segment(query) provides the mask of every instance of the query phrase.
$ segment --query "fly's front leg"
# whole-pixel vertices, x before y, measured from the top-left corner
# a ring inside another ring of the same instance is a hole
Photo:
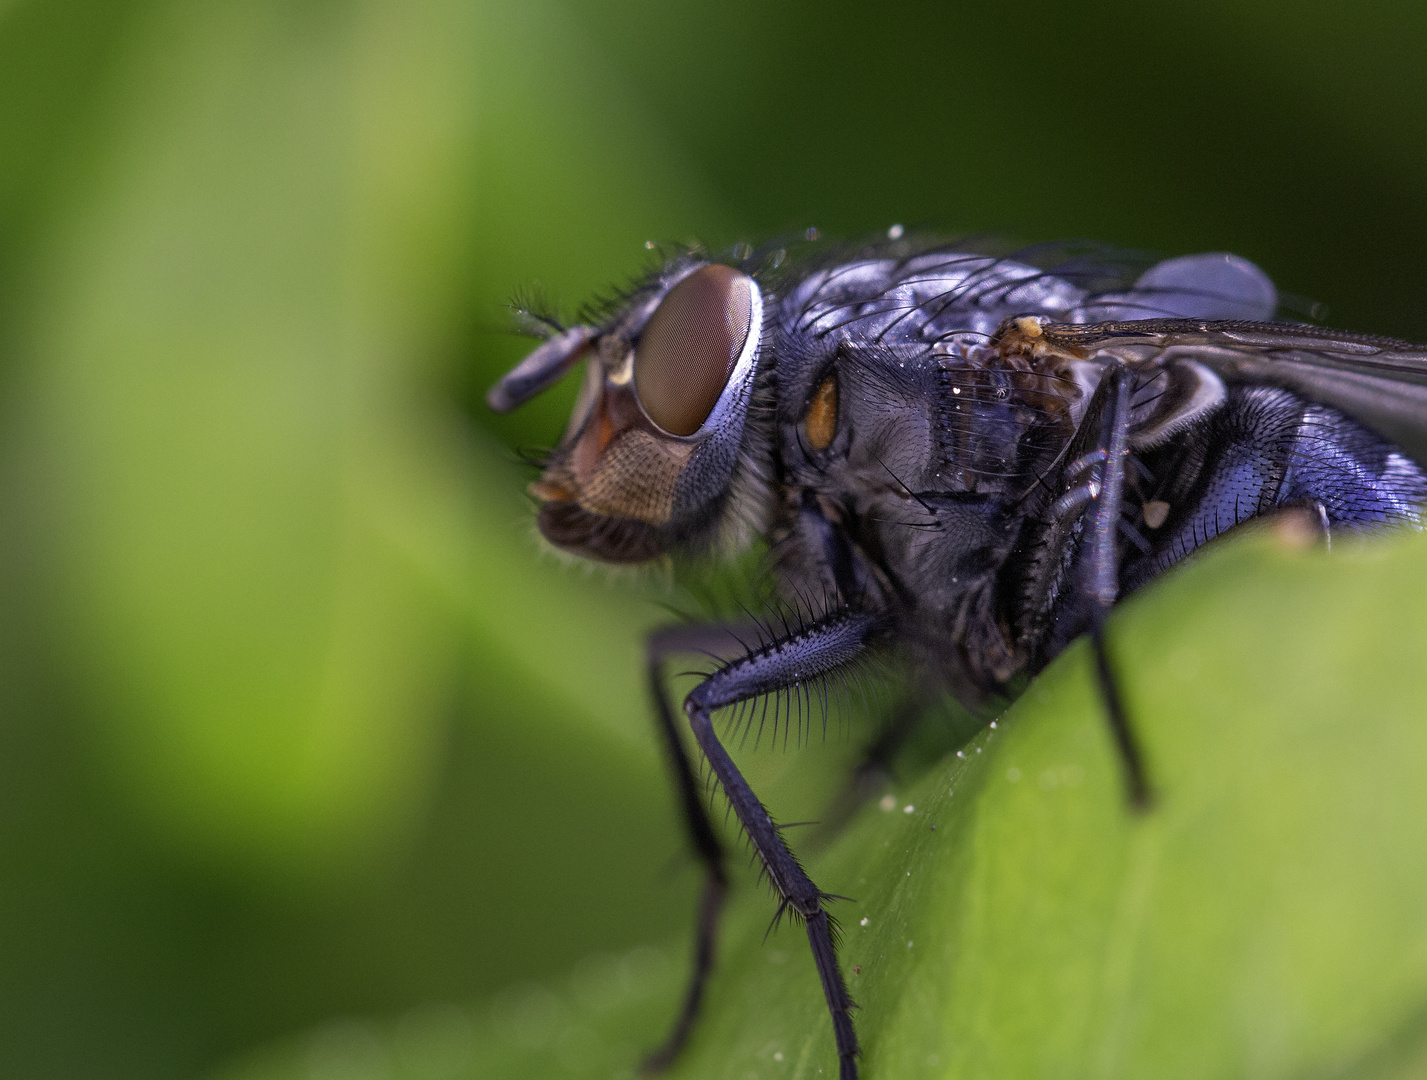
[[[837,963],[834,924],[822,906],[830,897],[819,890],[787,848],[773,820],[732,761],[715,732],[712,717],[716,709],[813,681],[857,659],[879,627],[876,617],[843,608],[799,632],[766,645],[709,676],[686,697],[685,710],[695,736],[779,896],[779,912],[790,909],[804,922],[832,1022],[840,1067],[840,1080],[856,1080],[858,1045],[849,1011],[854,1007]]]
[[[642,1062],[644,1074],[659,1073],[673,1062],[684,1047],[696,1021],[715,958],[718,926],[728,889],[724,851],[704,803],[701,786],[682,743],[669,701],[664,679],[664,663],[672,654],[697,653],[716,656],[733,654],[744,649],[732,628],[713,626],[675,626],[653,633],[646,643],[647,675],[655,709],[656,723],[666,755],[689,838],[706,872],[697,913],[691,974],[682,1007],[665,1041]]]

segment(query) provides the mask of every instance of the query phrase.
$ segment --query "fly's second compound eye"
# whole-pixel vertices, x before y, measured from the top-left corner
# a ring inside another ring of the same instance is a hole
[[[692,436],[713,411],[748,341],[752,328],[755,283],[746,275],[723,265],[709,265],[690,274],[667,294],[649,320],[635,348],[634,381],[639,400],[650,420],[672,435]]]

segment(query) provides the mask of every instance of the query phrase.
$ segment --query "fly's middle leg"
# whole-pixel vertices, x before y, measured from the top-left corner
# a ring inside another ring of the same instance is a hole
[[[862,805],[882,791],[890,781],[892,762],[917,729],[928,708],[926,698],[914,696],[899,702],[886,726],[866,748],[860,760],[830,802],[818,825],[813,841],[817,845],[825,844],[840,832]]]

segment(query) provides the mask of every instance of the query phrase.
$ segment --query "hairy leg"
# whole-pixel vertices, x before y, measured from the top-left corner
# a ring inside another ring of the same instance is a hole
[[[841,1080],[856,1080],[858,1045],[850,1014],[854,1006],[837,963],[835,925],[822,905],[832,897],[817,888],[789,851],[770,815],[742,776],[718,738],[712,719],[715,710],[762,695],[801,686],[856,660],[878,629],[876,617],[842,608],[784,638],[778,639],[723,667],[700,683],[686,698],[685,711],[696,738],[779,897],[779,914],[790,912],[804,923],[833,1026]]]

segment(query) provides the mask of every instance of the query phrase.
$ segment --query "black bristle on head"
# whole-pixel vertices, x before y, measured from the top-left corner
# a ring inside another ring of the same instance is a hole
[[[558,306],[542,285],[536,283],[517,291],[509,304],[517,333],[541,339],[547,339],[565,331],[568,327],[559,314]]]
[[[543,447],[517,447],[513,452],[518,460],[525,465],[543,471],[547,466],[553,453],[551,449]]]

